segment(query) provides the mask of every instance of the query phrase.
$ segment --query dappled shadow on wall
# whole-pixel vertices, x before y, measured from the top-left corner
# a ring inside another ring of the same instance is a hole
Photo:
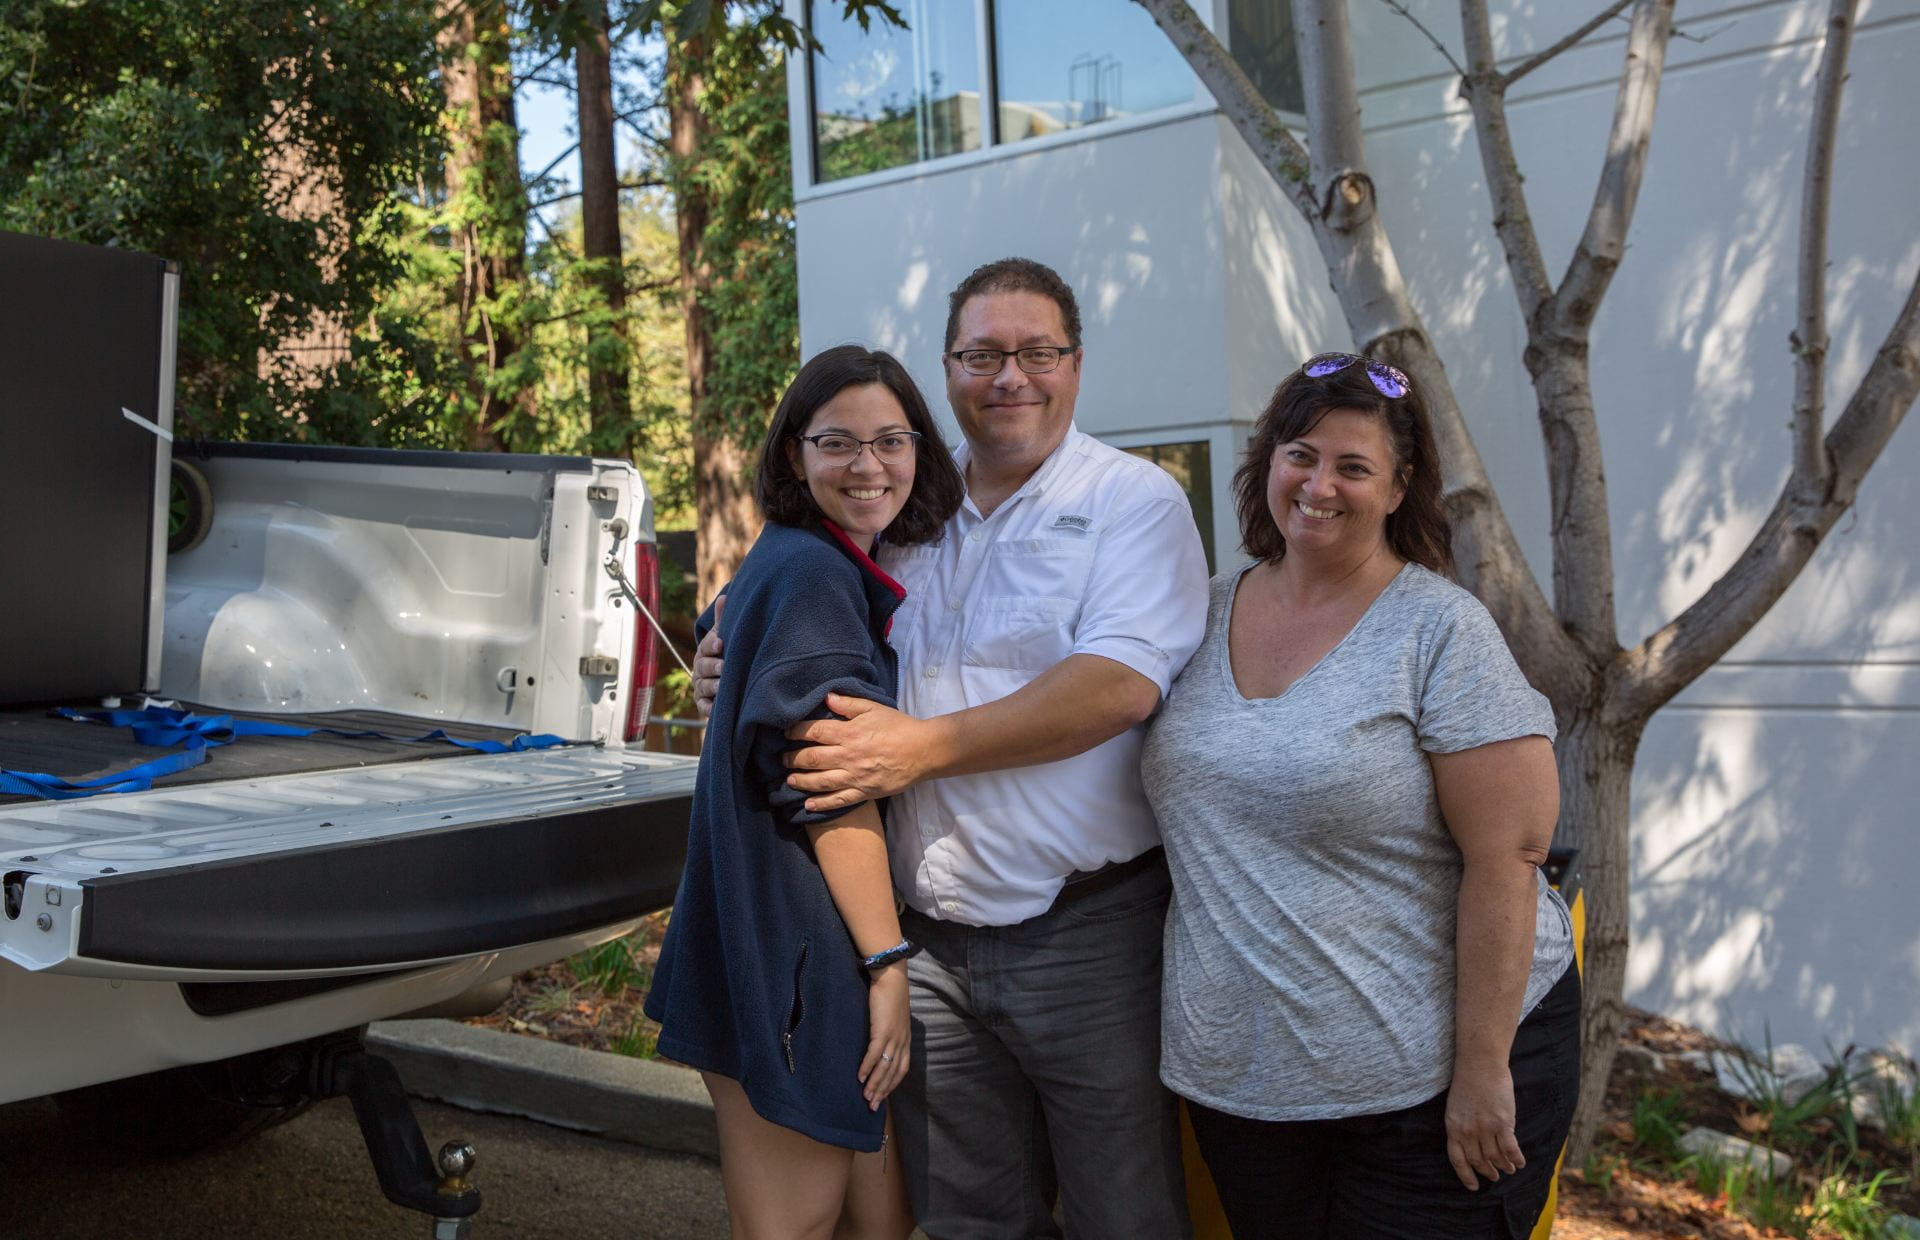
[[[1636,771],[1631,856],[1633,945],[1627,981],[1628,1000],[1751,1044],[1799,1042],[1817,1051],[1847,1043],[1920,1045],[1920,918],[1915,918],[1912,892],[1920,888],[1920,850],[1913,847],[1913,807],[1920,804],[1920,712],[1881,708],[1672,707],[1658,715],[1647,732]]]

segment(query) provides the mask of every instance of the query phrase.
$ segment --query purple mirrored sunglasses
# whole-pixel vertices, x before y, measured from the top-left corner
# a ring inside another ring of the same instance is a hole
[[[1372,386],[1382,395],[1390,399],[1404,398],[1411,390],[1407,375],[1397,368],[1386,363],[1345,352],[1321,353],[1308,360],[1303,369],[1308,377],[1321,378],[1338,372],[1356,363],[1361,363]]]

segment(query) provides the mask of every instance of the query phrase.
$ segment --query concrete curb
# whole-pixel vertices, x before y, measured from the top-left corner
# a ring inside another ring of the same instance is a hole
[[[366,1038],[369,1049],[393,1062],[410,1094],[476,1111],[508,1114],[660,1150],[718,1159],[717,1133],[710,1099],[697,1074],[691,1070],[437,1019],[383,1021],[371,1025]]]

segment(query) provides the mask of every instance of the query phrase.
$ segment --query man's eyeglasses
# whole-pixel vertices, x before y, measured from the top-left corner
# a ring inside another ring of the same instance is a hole
[[[1072,346],[1034,346],[1011,351],[983,348],[969,349],[951,352],[943,355],[958,360],[965,372],[978,376],[997,375],[1003,369],[1005,357],[1013,356],[1020,370],[1028,374],[1042,374],[1055,370],[1064,356],[1074,351]]]
[[[1404,398],[1411,390],[1410,381],[1404,372],[1386,363],[1345,352],[1327,352],[1310,358],[1303,369],[1307,377],[1320,378],[1339,372],[1356,363],[1363,363],[1366,374],[1373,387],[1383,396],[1392,399]]]
[[[872,440],[861,440],[845,434],[833,433],[798,437],[814,446],[817,452],[827,463],[841,465],[852,463],[863,447],[870,447],[876,459],[884,464],[899,464],[914,456],[918,442],[923,437],[918,431],[889,432]]]

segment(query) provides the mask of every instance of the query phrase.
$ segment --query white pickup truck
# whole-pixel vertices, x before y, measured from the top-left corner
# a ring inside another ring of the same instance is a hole
[[[0,770],[82,784],[164,756],[121,728],[59,716],[51,708],[140,707],[148,695],[194,713],[332,729],[310,735],[242,735],[146,789],[60,799],[0,797],[0,1103],[57,1093],[67,1107],[173,1148],[235,1136],[331,1093],[352,1094],[389,1197],[434,1213],[432,1171],[390,1069],[370,1071],[356,1033],[366,1022],[425,1011],[478,1013],[498,1004],[512,975],[624,933],[672,897],[682,861],[695,762],[638,749],[653,678],[655,564],[650,500],[628,461],[275,445],[171,443],[176,271],[156,258],[0,234],[0,478],[10,533],[0,620]],[[489,754],[414,738],[435,729],[471,742],[547,733],[567,744]]]

